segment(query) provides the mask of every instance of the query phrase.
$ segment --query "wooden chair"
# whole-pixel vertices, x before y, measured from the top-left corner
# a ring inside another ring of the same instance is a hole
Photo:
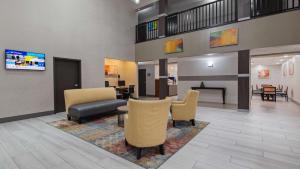
[[[133,96],[131,96],[135,93],[134,92],[135,85],[129,85],[129,87],[127,91],[123,93],[123,95],[124,99],[128,100],[129,98],[133,98]]]
[[[276,91],[276,87],[268,87],[270,86],[266,87],[266,86],[263,88],[262,97],[263,102],[264,101],[266,96],[268,101],[270,100],[270,97],[273,99],[271,100],[276,102],[276,95],[277,97]]]
[[[277,93],[278,96],[285,97],[286,101],[290,100],[289,99],[288,94],[288,90],[289,90],[288,86],[287,86],[285,91],[283,92],[281,92]],[[282,88],[283,88],[283,87],[282,86]]]

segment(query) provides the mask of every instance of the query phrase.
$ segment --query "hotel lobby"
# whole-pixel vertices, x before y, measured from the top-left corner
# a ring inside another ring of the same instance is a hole
[[[83,0],[0,0],[0,54],[0,103],[0,169],[300,169],[300,21],[300,0]]]

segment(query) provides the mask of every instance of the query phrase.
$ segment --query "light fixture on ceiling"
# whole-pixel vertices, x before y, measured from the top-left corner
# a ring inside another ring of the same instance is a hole
[[[284,55],[284,58],[288,58],[289,56],[288,55]]]
[[[140,2],[140,0],[132,0],[137,4],[141,3]]]

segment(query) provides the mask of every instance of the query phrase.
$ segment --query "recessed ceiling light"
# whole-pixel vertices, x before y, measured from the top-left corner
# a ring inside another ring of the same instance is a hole
[[[213,53],[211,53],[206,55],[211,56],[215,54]]]
[[[140,3],[140,0],[134,0],[135,3],[138,4]]]
[[[288,55],[284,55],[284,58],[288,58],[289,56]]]

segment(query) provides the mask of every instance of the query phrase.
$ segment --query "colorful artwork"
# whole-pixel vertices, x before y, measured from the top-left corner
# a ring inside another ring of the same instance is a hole
[[[285,78],[287,75],[287,64],[286,63],[282,65],[282,73]]]
[[[270,77],[270,70],[266,68],[267,69],[262,69],[258,71],[258,78],[262,79],[266,79]]]
[[[176,39],[174,40],[170,40],[166,42],[165,43],[165,53],[167,54],[176,53],[183,52],[183,39]]]
[[[113,77],[118,75],[118,67],[115,65],[111,65],[105,64],[104,69],[105,74],[106,76],[110,76]]]
[[[158,21],[155,21],[147,23],[147,27],[148,31],[153,31],[158,30]]]
[[[289,70],[289,75],[293,76],[294,74],[294,62],[293,61],[289,61],[289,66],[288,64]]]
[[[234,45],[237,45],[238,43],[238,29],[234,28],[230,28],[232,29],[222,30],[224,31],[212,32],[210,35],[210,46],[211,48],[218,47]]]
[[[29,52],[20,51],[10,50],[5,50],[6,69],[28,70],[44,70],[46,69],[45,60],[45,54]]]

